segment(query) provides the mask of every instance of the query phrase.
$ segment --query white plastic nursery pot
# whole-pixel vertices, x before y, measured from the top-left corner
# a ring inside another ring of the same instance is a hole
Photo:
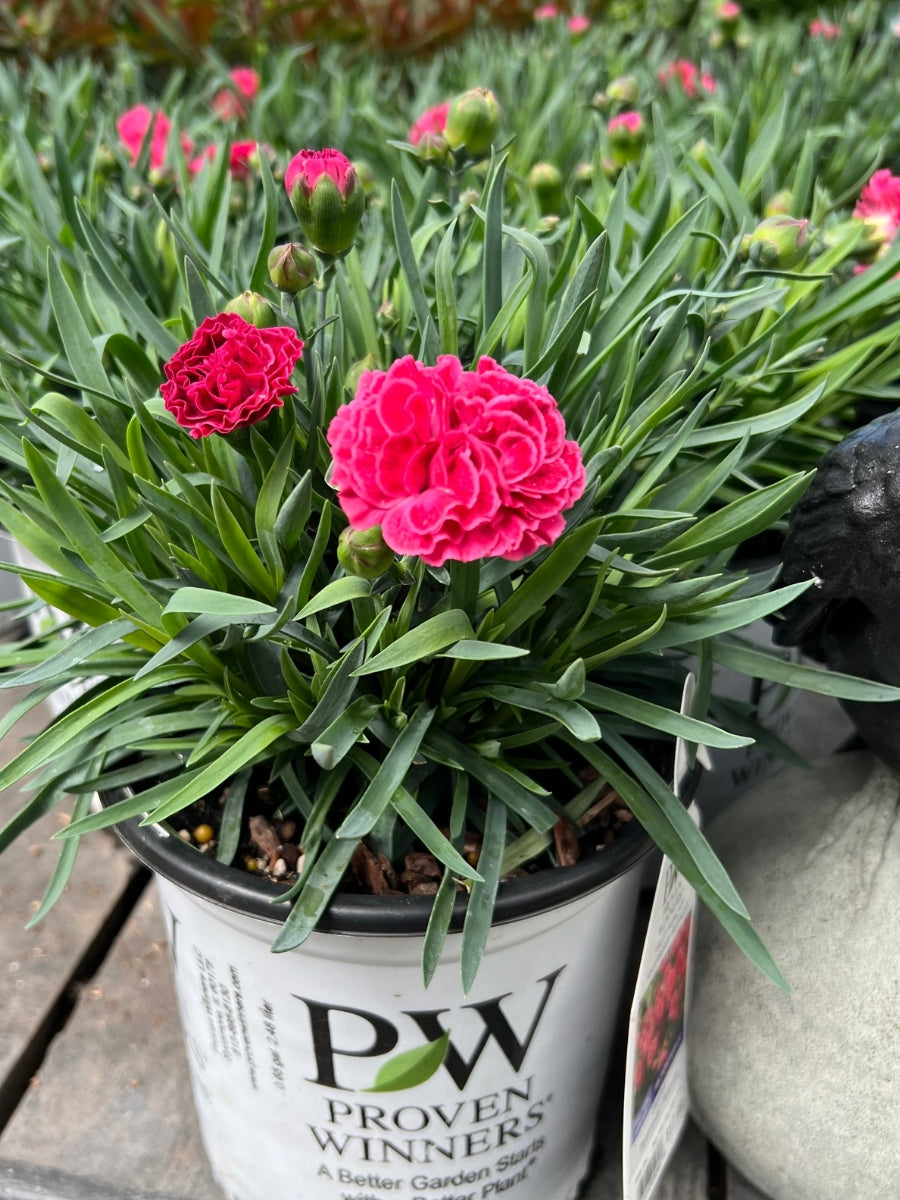
[[[492,1200],[574,1200],[589,1169],[596,1114],[618,1011],[641,877],[640,862],[652,845],[635,821],[612,844],[578,864],[502,884],[484,958],[470,995],[461,991],[459,957],[464,903],[459,903],[432,985],[423,987],[420,955],[432,897],[336,896],[318,930],[298,949],[277,956],[269,949],[285,909],[273,904],[281,889],[210,859],[158,827],[141,828],[133,822],[118,830],[127,844],[157,875],[168,932],[198,1114],[213,1173],[229,1200],[393,1200]]]

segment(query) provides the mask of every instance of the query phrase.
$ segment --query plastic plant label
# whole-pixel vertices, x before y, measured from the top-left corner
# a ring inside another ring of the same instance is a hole
[[[697,899],[693,890],[667,859],[663,860],[654,899],[629,1019],[623,1128],[623,1152],[624,1200],[650,1200],[686,1123],[688,1108],[685,1031],[689,998],[690,947]],[[688,810],[695,822],[700,818],[695,804]]]
[[[690,945],[697,900],[694,890],[664,857],[656,888],[629,1017],[623,1123],[623,1200],[650,1200],[686,1123],[688,1108],[685,1032],[689,989]],[[672,790],[683,796],[690,770],[689,749],[680,738],[676,744]],[[680,712],[689,713],[697,681],[692,674],[685,683]],[[693,803],[687,812],[699,824],[700,812]],[[704,762],[706,748],[700,747],[697,757]]]

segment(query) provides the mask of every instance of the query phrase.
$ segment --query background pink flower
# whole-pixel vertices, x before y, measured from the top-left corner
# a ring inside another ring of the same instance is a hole
[[[608,126],[608,130],[611,134],[620,129],[624,129],[631,134],[636,134],[640,133],[643,127],[643,119],[640,113],[636,111],[628,111],[613,117],[609,120]]]
[[[556,19],[560,14],[559,9],[553,4],[545,4],[536,8],[533,13],[533,19],[536,21],[544,21]]]
[[[162,111],[158,111],[154,114],[147,105],[137,105],[121,115],[117,121],[116,128],[122,143],[130,155],[133,167],[137,164],[143,144],[152,125],[149,165],[151,171],[159,171],[164,167],[167,155],[168,140],[171,129],[171,122]],[[185,134],[181,133],[181,144],[185,154],[190,154],[192,147],[191,139]]]
[[[424,111],[409,129],[408,140],[414,146],[418,146],[425,134],[434,134],[441,135],[444,131],[451,102],[447,101],[431,107]]]
[[[582,15],[577,15],[568,19],[567,24],[570,33],[574,36],[579,36],[586,32],[590,27],[591,22],[588,18]]]
[[[260,82],[258,74],[254,69],[247,67],[237,67],[228,74],[232,85],[218,91],[213,98],[211,108],[221,120],[230,120],[243,118],[249,111],[249,102],[255,98],[259,90]]]
[[[229,154],[229,169],[233,178],[245,180],[251,178],[252,172],[251,168],[252,160],[258,149],[258,143],[251,140],[231,143]],[[218,151],[218,147],[212,145],[205,147],[200,154],[190,161],[189,167],[192,174],[197,174],[206,163],[214,160]]]
[[[886,241],[892,241],[900,226],[900,177],[893,175],[889,169],[881,169],[875,173],[864,187],[853,211],[853,216],[863,219],[874,227],[874,232]]]
[[[658,77],[661,83],[666,83],[677,78],[686,96],[692,99],[697,98],[700,88],[709,93],[715,92],[717,85],[716,81],[710,73],[701,73],[694,63],[688,60],[676,60],[659,72]]]
[[[838,38],[840,34],[840,29],[838,25],[816,18],[809,24],[809,32],[811,36],[818,36],[832,40]]]
[[[166,380],[159,389],[166,408],[195,439],[214,433],[226,434],[263,419],[274,409],[283,406],[283,396],[297,391],[290,381],[291,374],[302,353],[303,342],[292,329],[285,327],[256,328],[235,313],[221,313],[203,321],[190,340],[179,348],[164,367]]]
[[[585,473],[578,443],[566,440],[564,423],[556,402],[545,387],[513,375],[485,356],[474,371],[465,371],[457,357],[445,355],[428,367],[406,355],[388,369],[363,372],[354,400],[338,410],[326,434],[333,453],[332,484],[350,524],[358,530],[381,524],[384,540],[396,553],[417,555],[430,565],[495,556],[517,560],[558,539],[566,524],[561,514],[584,493]]]

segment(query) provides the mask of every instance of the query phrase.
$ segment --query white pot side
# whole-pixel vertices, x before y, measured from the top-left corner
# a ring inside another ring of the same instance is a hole
[[[552,907],[494,925],[474,986],[465,996],[460,983],[460,933],[451,931],[431,986],[422,984],[422,935],[315,931],[300,948],[276,956],[270,947],[278,926],[261,916],[226,905],[214,886],[205,897],[159,868],[157,850],[198,855],[175,838],[154,833],[151,859],[126,836],[126,841],[157,871],[198,1114],[213,1173],[229,1200],[268,1200],[280,1194],[298,1200],[492,1200],[574,1200],[589,1170],[596,1117],[619,1011],[647,840],[636,827],[625,852],[600,851],[611,861],[605,879]],[[449,1031],[447,1055],[431,1077],[403,1090],[372,1091],[379,1069],[402,1052],[418,1050]],[[349,896],[346,900],[427,912],[430,901]],[[211,863],[221,878],[241,873]]]

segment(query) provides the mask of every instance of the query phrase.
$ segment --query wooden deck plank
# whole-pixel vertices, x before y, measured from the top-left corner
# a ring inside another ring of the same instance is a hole
[[[97,976],[83,990],[69,1023],[54,1043],[39,1074],[0,1139],[0,1154],[15,1161],[92,1177],[113,1188],[173,1193],[191,1200],[222,1200],[222,1193],[214,1183],[202,1147],[188,1079],[188,1070],[155,887],[147,888]]]
[[[84,840],[66,893],[57,907],[34,929],[26,929],[27,922],[37,909],[56,864],[58,847],[50,843],[50,836],[60,827],[61,817],[56,812],[41,819],[0,861],[0,1127],[16,1084],[16,1074],[40,1030],[47,1027],[73,973],[83,959],[136,870],[132,859],[111,835],[95,835]],[[20,736],[39,731],[48,718],[47,710],[36,710],[0,743],[0,763],[9,762],[21,745]],[[24,791],[15,786],[0,793],[0,824],[4,824],[19,809],[27,797]],[[0,692],[0,712],[18,701],[23,692]]]

